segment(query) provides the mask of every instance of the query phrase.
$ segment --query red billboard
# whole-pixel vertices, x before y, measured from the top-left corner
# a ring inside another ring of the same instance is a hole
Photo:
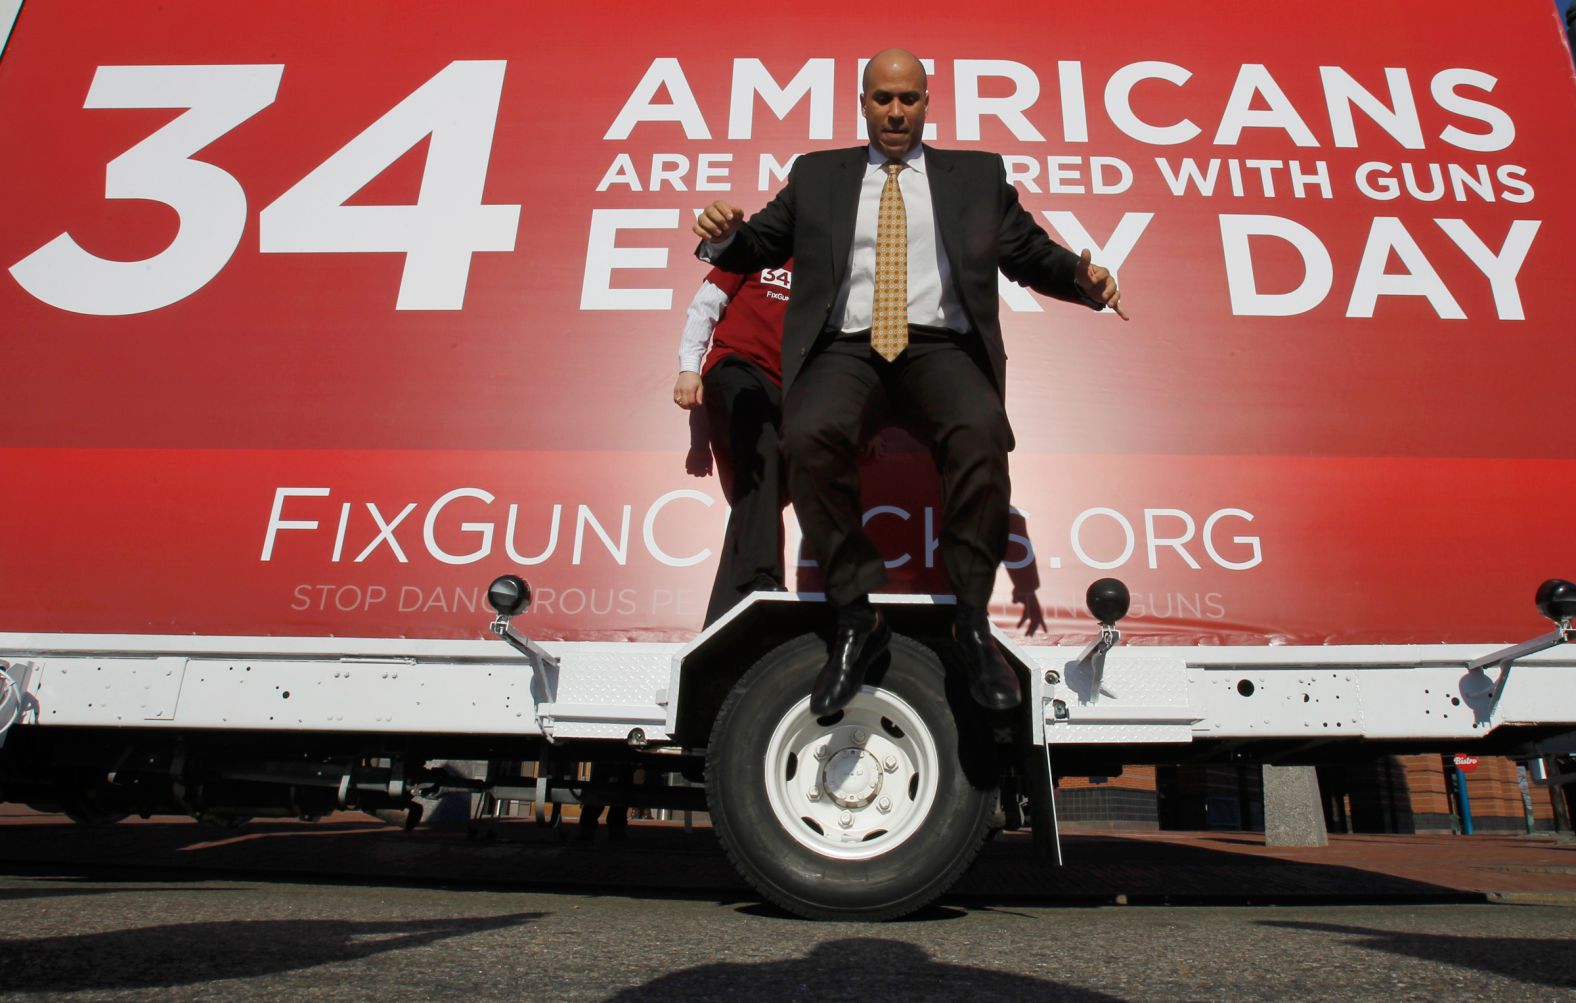
[[[7,391],[0,431],[0,631],[475,637],[487,580],[514,570],[540,589],[527,630],[546,639],[682,639],[699,628],[727,510],[716,480],[687,474],[688,421],[670,400],[684,307],[703,276],[688,221],[713,198],[759,209],[800,151],[863,143],[857,97],[861,60],[889,44],[909,47],[931,67],[930,143],[999,151],[1024,203],[1059,240],[1118,271],[1131,324],[1003,287],[1016,527],[995,602],[1000,622],[1016,625],[1026,602],[1048,625],[1035,641],[1089,633],[1080,597],[1091,579],[1115,574],[1134,589],[1133,640],[1214,644],[1496,641],[1538,629],[1529,598],[1538,580],[1576,567],[1566,513],[1576,488],[1576,427],[1567,416],[1575,227],[1576,85],[1560,22],[1547,0],[1475,5],[1334,3],[1299,8],[1293,25],[1259,2],[1103,8],[1098,18],[909,4],[901,28],[828,2],[730,20],[709,6],[335,3],[61,3],[25,3],[0,63],[0,111],[10,154],[0,160],[0,332]],[[867,514],[900,591],[943,591],[929,458],[890,432],[866,467]]]

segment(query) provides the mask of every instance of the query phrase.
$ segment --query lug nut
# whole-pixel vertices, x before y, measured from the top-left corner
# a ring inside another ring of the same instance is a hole
[[[898,767],[898,762],[896,756],[888,754],[885,758],[883,763],[884,767],[887,772],[895,772]]]
[[[891,810],[891,802],[890,798],[883,796],[878,800],[877,805],[879,812],[886,813]]]
[[[838,820],[841,827],[846,829],[851,827],[853,819],[851,812],[846,810],[841,812]]]
[[[829,753],[827,745],[823,744],[815,748],[814,753],[814,757],[818,760],[825,760]]]
[[[812,801],[817,801],[820,797],[820,788],[812,785],[806,792],[808,799]]]
[[[855,729],[852,735],[852,741],[854,745],[859,746],[865,745],[868,739],[868,734],[863,730],[859,729]]]

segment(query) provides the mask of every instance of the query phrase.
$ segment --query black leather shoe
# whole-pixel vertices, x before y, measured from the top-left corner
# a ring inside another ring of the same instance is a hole
[[[965,671],[970,694],[974,701],[987,709],[1000,711],[1016,707],[1021,701],[1021,688],[1016,674],[1004,659],[991,636],[988,624],[971,625],[954,624],[954,641]]]
[[[768,575],[762,574],[754,579],[749,587],[750,592],[772,592],[781,593],[787,591],[783,583]]]
[[[827,661],[817,678],[811,694],[811,711],[817,716],[823,716],[845,707],[859,691],[867,669],[889,647],[891,632],[883,617],[877,612],[873,626],[864,630],[838,625]]]

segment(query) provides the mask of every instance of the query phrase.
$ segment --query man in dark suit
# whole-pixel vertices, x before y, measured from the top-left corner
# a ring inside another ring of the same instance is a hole
[[[998,317],[997,272],[1048,296],[1125,314],[1115,282],[1106,270],[1056,244],[1020,205],[999,155],[936,149],[921,144],[928,94],[925,70],[911,53],[894,49],[877,54],[866,67],[860,100],[870,133],[870,146],[801,155],[776,199],[747,221],[727,202],[714,202],[697,219],[698,255],[727,271],[748,272],[797,260],[783,337],[784,428],[791,495],[806,539],[825,572],[827,593],[838,613],[830,654],[812,692],[812,710],[821,715],[846,705],[859,690],[865,671],[885,649],[891,633],[867,597],[886,579],[882,559],[862,530],[858,468],[859,436],[872,407],[895,410],[932,448],[943,482],[941,556],[958,601],[953,635],[975,700],[990,709],[1008,709],[1021,701],[1019,683],[990,638],[986,608],[1007,542],[1010,484],[1006,459],[1013,441],[1004,406],[1005,356]]]

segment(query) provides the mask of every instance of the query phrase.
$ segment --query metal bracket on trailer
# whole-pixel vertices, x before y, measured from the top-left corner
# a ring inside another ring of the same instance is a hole
[[[1060,682],[1060,674],[1051,668],[1045,675],[1046,688],[1033,726],[1035,731],[1042,732],[1039,749],[1031,748],[1029,758],[1030,780],[1031,830],[1037,855],[1052,859],[1057,866],[1064,864],[1055,801],[1055,782],[1051,759],[1051,744],[1042,731],[1048,712],[1057,720],[1065,720],[1068,714],[1065,703],[1053,697],[1050,686]],[[1097,702],[1101,694],[1115,699],[1116,694],[1104,687],[1103,678],[1106,655],[1119,642],[1121,635],[1112,623],[1100,623],[1100,634],[1085,647],[1070,667],[1088,672],[1090,703]],[[1035,663],[1029,660],[1028,664],[1032,675]]]
[[[27,662],[11,663],[0,662],[0,686],[4,692],[0,696],[0,747],[4,746],[9,731],[29,709],[30,697],[27,689],[33,666]]]
[[[553,712],[557,697],[556,680],[559,676],[559,664],[557,659],[511,626],[511,616],[499,613],[489,626],[489,630],[525,657],[542,692],[544,699],[537,702],[535,710],[543,736],[550,743],[556,742],[553,733],[554,717]]]
[[[1544,757],[1530,760],[1526,764],[1528,779],[1535,785],[1541,787],[1550,787],[1568,785],[1576,782],[1576,771],[1560,772],[1551,766],[1554,757]]]
[[[1538,787],[1555,787],[1576,783],[1576,770],[1571,769],[1561,770],[1560,758],[1576,755],[1576,730],[1544,740],[1535,746],[1525,764],[1529,781]]]
[[[1087,670],[1089,677],[1089,704],[1097,703],[1101,694],[1115,699],[1116,694],[1105,687],[1103,681],[1106,655],[1120,640],[1121,634],[1113,624],[1100,623],[1100,634],[1087,645],[1073,663],[1073,668]]]
[[[1497,665],[1500,670],[1498,678],[1494,684],[1493,694],[1488,709],[1488,716],[1492,717],[1506,688],[1511,669],[1516,660],[1576,639],[1576,631],[1568,618],[1557,621],[1556,629],[1542,636],[1482,656],[1467,663],[1468,671],[1486,679],[1486,668]]]

